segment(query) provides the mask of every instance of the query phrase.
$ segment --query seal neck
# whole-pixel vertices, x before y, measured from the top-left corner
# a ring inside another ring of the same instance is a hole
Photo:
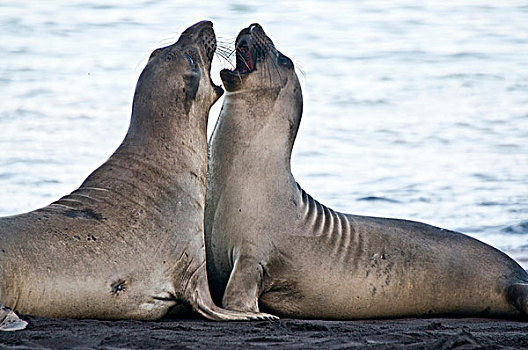
[[[206,133],[208,114],[208,110],[199,105],[197,108],[195,103],[186,104],[184,103],[172,103],[169,101],[158,101],[146,98],[138,93],[134,100],[130,125],[127,134],[123,143],[140,149],[144,149],[144,153],[151,154],[154,152],[157,154],[162,153],[164,157],[170,158],[177,153],[177,149],[182,146],[194,148],[198,152],[206,151]]]
[[[276,167],[282,168],[287,172],[291,172],[291,153],[296,136],[302,112],[302,96],[299,103],[290,101],[285,103],[280,91],[275,96],[268,91],[263,92],[258,90],[253,92],[242,92],[226,95],[221,111],[210,140],[211,158],[221,158],[225,164],[235,164],[242,161],[251,164],[251,171],[260,171]]]
[[[232,97],[228,96],[225,100],[213,132],[209,143],[210,151],[210,162],[214,162],[216,169],[228,172],[246,171],[247,172],[259,172],[261,167],[270,168],[269,162],[274,162],[273,167],[290,169],[289,156],[285,150],[282,140],[277,142],[270,147],[262,147],[262,143],[267,143],[262,140],[265,126],[260,123],[254,114],[253,115],[249,109],[242,113],[238,102],[234,102]],[[236,95],[238,100],[240,95]],[[255,121],[257,125],[252,125]]]
[[[138,107],[136,102],[133,109],[131,125],[123,142],[110,158],[84,181],[79,190],[95,188],[104,190],[108,192],[99,191],[97,196],[104,196],[107,202],[117,202],[138,203],[139,197],[143,208],[156,208],[155,211],[168,214],[174,210],[178,203],[189,203],[203,209],[205,198],[205,189],[207,158],[206,122],[208,114],[204,111],[190,109],[187,113],[173,109],[149,109]]]

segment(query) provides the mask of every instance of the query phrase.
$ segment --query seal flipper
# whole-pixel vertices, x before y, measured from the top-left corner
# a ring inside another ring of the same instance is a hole
[[[196,278],[196,287],[191,289],[186,289],[193,292],[187,298],[194,310],[208,319],[218,321],[240,321],[263,320],[275,320],[279,319],[278,317],[270,314],[259,312],[257,307],[257,311],[249,310],[226,310],[215,305],[211,297],[209,290],[209,286],[207,281],[205,269],[199,270],[203,274],[195,274]]]
[[[517,283],[512,285],[507,288],[507,297],[509,302],[513,305],[519,310],[526,315],[528,315],[528,284],[524,283]]]
[[[238,311],[230,310],[223,309],[217,306],[213,303],[211,298],[208,299],[209,302],[205,303],[205,300],[198,296],[196,299],[196,305],[195,310],[203,316],[209,319],[219,321],[240,321],[263,320],[268,320],[270,321],[279,319],[278,317],[270,314],[259,312]],[[198,290],[197,294],[200,292]]]
[[[244,256],[236,259],[228,282],[224,294],[222,302],[222,306],[230,310],[245,311],[259,313],[258,299],[260,295],[260,287],[262,283],[263,274],[263,270],[261,265],[253,261],[253,259]]]
[[[0,331],[14,331],[21,330],[25,329],[28,323],[22,320],[10,309],[0,304]]]

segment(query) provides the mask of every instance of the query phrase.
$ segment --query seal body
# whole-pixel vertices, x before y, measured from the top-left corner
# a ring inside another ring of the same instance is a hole
[[[211,21],[202,21],[188,28],[175,44],[154,51],[139,78],[135,92],[130,126],[124,141],[112,156],[86,179],[80,188],[46,207],[27,213],[0,219],[0,303],[20,313],[51,317],[115,319],[156,319],[181,305],[188,305],[207,318],[218,320],[244,320],[258,317],[252,314],[222,310],[213,304],[209,292],[206,272],[203,230],[207,157],[206,125],[210,107],[224,91],[212,83],[210,76],[211,61],[216,47],[216,40]]]
[[[261,308],[282,316],[303,318],[342,319],[438,315],[512,315],[527,311],[528,274],[513,260],[498,250],[463,234],[412,221],[351,215],[337,212],[317,202],[297,184],[291,173],[290,162],[291,152],[302,114],[302,92],[291,60],[279,52],[257,23],[241,31],[236,41],[237,65],[233,71],[223,69],[221,76],[227,92],[222,110],[211,138],[205,224],[207,257],[211,288],[215,299],[228,309],[258,312]]]

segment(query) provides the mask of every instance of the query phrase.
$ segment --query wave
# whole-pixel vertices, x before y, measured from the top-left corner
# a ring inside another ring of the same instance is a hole
[[[528,234],[528,220],[524,220],[516,224],[510,225],[505,227],[501,229],[501,233],[502,232],[509,234]]]
[[[363,197],[358,199],[358,201],[380,201],[392,203],[401,203],[400,201],[384,197],[370,196],[366,197]]]

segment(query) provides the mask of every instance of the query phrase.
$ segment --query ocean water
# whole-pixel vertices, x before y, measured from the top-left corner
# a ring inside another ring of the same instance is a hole
[[[185,28],[202,19],[212,20],[222,46],[231,48],[239,29],[258,21],[281,51],[293,59],[304,90],[304,114],[294,151],[292,168],[297,180],[313,196],[332,208],[350,213],[411,219],[465,232],[509,253],[528,268],[528,6],[519,1],[417,1],[406,0],[356,2],[348,1],[213,1],[17,1],[0,3],[0,215],[11,215],[42,207],[77,188],[83,180],[115,150],[127,131],[135,83],[152,49],[173,43]],[[218,71],[230,64],[217,58],[213,66],[213,79],[220,84]],[[217,102],[210,115],[211,130],[222,101]]]

